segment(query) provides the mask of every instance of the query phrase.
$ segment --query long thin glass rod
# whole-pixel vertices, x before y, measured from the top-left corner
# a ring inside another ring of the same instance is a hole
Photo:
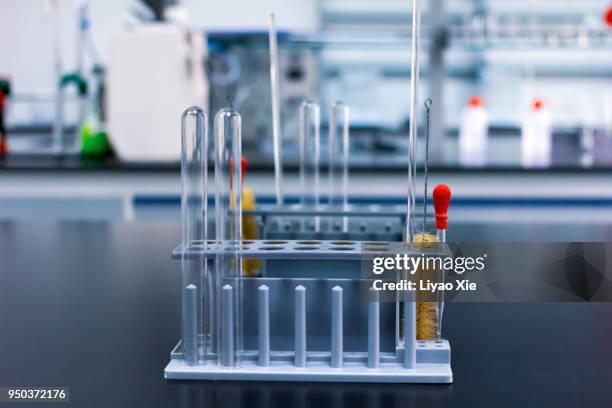
[[[410,245],[414,245],[415,227],[415,190],[416,168],[416,146],[418,127],[418,88],[420,73],[419,47],[420,35],[420,19],[419,0],[413,0],[412,31],[412,51],[411,74],[411,97],[410,118],[409,141],[409,156],[408,185],[409,189],[407,207],[407,229],[406,236]]]
[[[269,42],[270,64],[271,97],[272,105],[272,120],[273,142],[274,167],[275,175],[275,192],[277,205],[282,205],[284,201],[282,189],[283,176],[282,165],[282,143],[280,131],[281,127],[280,111],[279,78],[277,35],[275,16],[271,13],[269,23]]]

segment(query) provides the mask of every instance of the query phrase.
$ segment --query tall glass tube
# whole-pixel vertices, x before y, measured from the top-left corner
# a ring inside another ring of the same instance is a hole
[[[418,100],[419,96],[418,89],[420,74],[419,43],[420,41],[420,21],[421,23],[419,4],[419,0],[413,0],[412,33],[412,51],[411,74],[411,97],[410,118],[409,141],[409,158],[408,181],[409,193],[408,191],[406,226],[406,238],[411,246],[414,244],[415,229],[415,191],[416,167],[416,145],[418,129]]]
[[[349,107],[340,100],[331,106],[329,117],[329,181],[330,189],[329,202],[331,207],[348,211],[348,172],[349,150]],[[331,221],[332,231],[337,223],[341,223],[341,228],[344,233],[348,232],[348,217],[342,217],[339,219]]]
[[[215,263],[215,274],[219,278],[217,288],[219,311],[218,317],[219,327],[219,345],[218,364],[222,367],[239,367],[243,348],[242,327],[242,264],[241,260],[242,228],[242,185],[241,162],[241,115],[231,108],[223,108],[216,114],[214,122],[215,198],[215,223],[216,239],[219,246]]]
[[[310,101],[304,101],[301,106],[300,113],[300,137],[299,141],[300,149],[300,177],[302,193],[301,202],[303,206],[315,209],[318,206],[320,197],[320,179],[319,175],[320,153],[320,109],[317,103]],[[320,232],[320,218],[315,216],[314,227],[316,232]]]
[[[212,313],[212,299],[204,295],[208,280],[207,267],[205,258],[206,244],[208,236],[207,225],[207,162],[208,140],[208,118],[204,111],[198,107],[190,107],[182,114],[181,184],[181,218],[182,222],[181,243],[182,297],[182,339],[184,360],[193,366],[204,357],[211,343]]]
[[[269,43],[270,65],[271,96],[272,108],[273,142],[274,163],[275,177],[275,189],[277,205],[282,205],[284,202],[282,187],[283,178],[282,167],[282,151],[281,128],[280,118],[281,116],[280,108],[279,83],[279,69],[276,22],[274,14],[271,13],[269,23]]]

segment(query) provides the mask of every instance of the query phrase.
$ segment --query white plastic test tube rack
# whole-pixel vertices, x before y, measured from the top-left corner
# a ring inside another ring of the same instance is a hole
[[[223,284],[224,313],[219,327],[222,339],[220,349],[202,352],[204,341],[197,332],[196,320],[198,313],[195,286],[188,286],[186,292],[187,299],[186,334],[183,344],[179,343],[172,352],[170,364],[166,367],[165,376],[169,379],[291,381],[376,382],[409,383],[451,383],[450,347],[447,341],[417,341],[415,330],[415,304],[413,299],[405,298],[390,305],[381,302],[376,291],[371,290],[365,314],[361,310],[364,300],[359,292],[359,279],[330,279],[322,280],[295,278],[287,279],[243,278],[243,300],[249,300],[252,309],[251,318],[257,321],[252,324],[256,348],[242,351],[239,364],[233,362],[234,315],[231,309],[234,286]],[[401,243],[370,242],[324,241],[315,242],[254,240],[241,242],[243,258],[308,262],[320,260],[333,260],[337,263],[359,261],[367,251],[394,253]],[[345,310],[350,312],[351,320],[360,319],[367,328],[365,346],[362,351],[344,351],[345,323],[354,323],[345,320]],[[213,241],[201,242],[191,242],[187,251],[177,248],[172,255],[178,257],[197,260],[205,259],[214,260],[224,247]],[[290,315],[292,344],[292,349],[273,350],[272,331],[279,322],[279,315]],[[309,349],[309,334],[325,326],[330,327],[327,351]],[[394,332],[381,322],[398,317],[400,307],[404,307],[403,344],[398,341],[400,325],[396,324]],[[395,351],[381,351],[381,345],[390,338],[395,342]],[[444,247],[421,249],[428,255],[447,253]],[[329,320],[322,318],[325,307],[329,312]],[[296,276],[289,269],[286,276]]]
[[[181,260],[183,292],[182,340],[171,353],[171,361],[164,371],[167,379],[300,381],[394,382],[451,383],[450,348],[446,341],[416,341],[415,302],[411,299],[397,299],[393,308],[387,307],[383,317],[382,304],[375,296],[369,300],[359,296],[359,261],[366,252],[397,252],[403,243],[335,241],[291,241],[241,240],[242,212],[233,210],[240,207],[240,172],[235,163],[240,163],[240,116],[234,111],[225,109],[216,114],[215,127],[215,240],[208,240],[207,184],[211,185],[207,171],[208,150],[207,117],[200,109],[190,108],[183,117],[182,218],[183,231],[181,244],[172,254]],[[333,260],[336,264],[346,262],[356,269],[353,279],[334,279],[331,271],[329,279],[300,279],[296,271],[286,270],[286,279],[246,278],[242,274],[242,259],[257,258],[268,261],[289,260],[307,263],[319,260]],[[351,310],[351,320],[362,319],[367,328],[367,344],[362,351],[344,351],[345,327],[344,310]],[[293,291],[293,349],[274,350],[272,332],[279,321],[288,318],[288,291]],[[244,314],[254,308],[244,304],[257,299],[257,315],[249,318],[256,321],[257,349],[243,349],[246,332],[243,323]],[[309,350],[309,335],[312,329],[320,329],[327,324],[331,327],[327,350]],[[394,351],[381,351],[381,342],[390,338],[395,345]],[[381,330],[383,321],[388,322],[390,317],[395,320],[395,330]],[[400,306],[404,308],[403,336],[399,335]],[[329,306],[329,322],[322,321],[322,310]],[[367,314],[357,312],[367,300]],[[329,305],[321,304],[328,290]],[[309,309],[318,317],[308,320]],[[424,249],[434,254],[444,249]]]

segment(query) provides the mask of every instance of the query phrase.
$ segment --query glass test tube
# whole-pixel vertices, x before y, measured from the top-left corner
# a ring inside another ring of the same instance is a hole
[[[206,244],[208,236],[207,225],[207,161],[208,139],[208,118],[204,111],[198,107],[190,107],[182,114],[181,184],[181,213],[182,217],[181,248],[182,292],[182,341],[184,360],[193,366],[202,358],[210,347],[212,323],[212,302],[210,297],[202,295],[206,289],[208,276],[205,256]],[[198,256],[188,256],[188,252],[195,250]],[[204,305],[205,299],[208,304]]]
[[[319,203],[320,193],[320,179],[319,174],[320,152],[320,109],[317,103],[310,101],[304,101],[301,106],[300,111],[300,137],[299,141],[300,151],[300,177],[302,193],[301,204],[306,208],[316,209]],[[314,228],[316,232],[320,232],[320,217],[316,216],[314,222]]]
[[[331,106],[329,118],[329,178],[330,190],[329,201],[331,207],[348,211],[348,171],[349,149],[349,115],[350,111],[348,106],[339,100]],[[341,228],[344,233],[348,232],[348,217],[340,217],[342,218],[332,220],[330,225],[332,231],[338,223],[341,223]]]
[[[242,334],[242,264],[241,259],[242,231],[242,186],[241,163],[241,115],[231,108],[223,108],[216,114],[214,122],[215,139],[214,144],[215,176],[215,221],[216,239],[219,246],[215,263],[215,273],[218,278],[217,293],[219,331],[219,345],[218,364],[222,367],[236,367],[240,365],[243,345]]]

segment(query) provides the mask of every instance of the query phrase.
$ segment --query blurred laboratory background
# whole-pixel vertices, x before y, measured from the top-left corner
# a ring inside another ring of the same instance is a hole
[[[316,100],[321,106],[321,164],[324,174],[328,167],[327,129],[329,105],[340,100],[350,107],[349,191],[352,202],[406,203],[411,63],[411,1],[392,0],[211,1],[201,0],[3,0],[0,6],[0,113],[2,139],[0,149],[0,218],[133,220],[138,219],[177,219],[179,213],[180,115],[187,106],[198,105],[213,113],[231,103],[243,117],[243,154],[248,160],[246,180],[260,203],[274,201],[273,129],[268,38],[268,16],[274,12],[278,29],[281,130],[287,200],[299,195],[299,105],[305,100]],[[460,222],[554,222],[582,228],[612,221],[612,0],[426,0],[424,6],[420,53],[422,64],[419,90],[417,159],[421,170],[425,156],[425,136],[429,134],[429,179],[454,186],[453,220]],[[425,109],[425,100],[431,99],[431,109]],[[608,236],[584,235],[595,240]]]

